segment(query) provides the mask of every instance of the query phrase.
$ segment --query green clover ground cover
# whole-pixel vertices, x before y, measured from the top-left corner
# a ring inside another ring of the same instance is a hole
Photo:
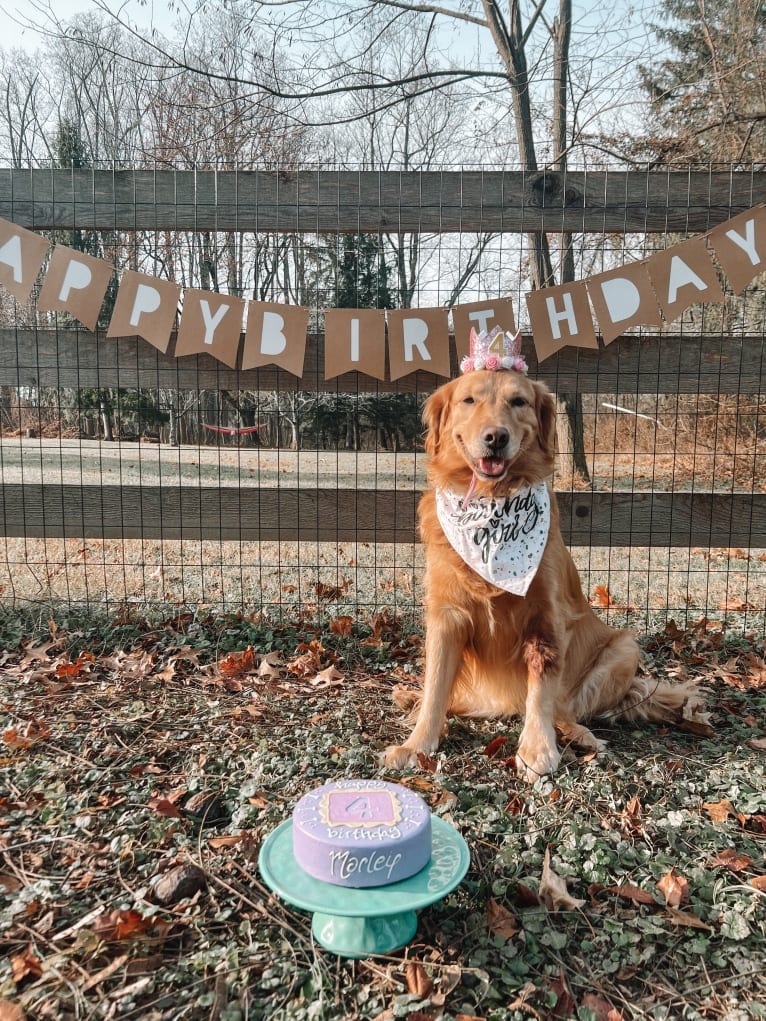
[[[137,620],[31,622],[14,616],[3,619],[0,690],[3,717],[0,774],[1,1019],[278,1019],[486,1019],[571,1018],[616,1021],[621,1018],[742,1019],[766,1016],[766,861],[766,668],[762,641],[702,623],[682,633],[672,625],[644,642],[645,668],[663,676],[698,677],[710,691],[711,725],[684,730],[632,725],[602,727],[608,751],[595,758],[568,752],[558,774],[529,789],[512,772],[518,722],[453,721],[437,756],[408,773],[387,776],[415,789],[463,834],[471,850],[471,866],[463,884],[442,902],[422,912],[413,944],[384,958],[340,960],[312,944],[308,915],[279,903],[261,883],[257,868],[258,847],[303,793],[331,778],[382,775],[374,753],[405,731],[403,703],[420,669],[420,637],[389,613],[364,624],[339,616],[320,632],[301,622],[292,627],[185,614],[160,623]]]

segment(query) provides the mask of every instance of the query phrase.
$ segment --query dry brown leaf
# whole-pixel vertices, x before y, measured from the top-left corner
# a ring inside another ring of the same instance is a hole
[[[668,907],[665,912],[665,917],[675,924],[693,928],[706,930],[712,932],[713,928],[698,917],[690,912],[681,911],[673,907]]]
[[[558,876],[550,867],[550,849],[546,848],[541,879],[538,891],[540,899],[548,910],[573,910],[582,907],[586,901],[575,898],[568,893],[565,880]]]
[[[345,679],[344,674],[337,670],[334,665],[330,665],[317,673],[315,677],[311,680],[312,685],[331,686],[339,686]]]
[[[437,761],[432,757],[423,752],[418,752],[417,757],[419,768],[428,773],[434,774],[437,769]]]
[[[549,987],[556,996],[556,1002],[551,1011],[551,1016],[555,1018],[569,1018],[573,1017],[576,1011],[576,1004],[567,983],[565,975],[562,969],[558,978],[552,978],[548,980]]]
[[[135,909],[117,909],[110,912],[102,914],[95,919],[92,928],[98,937],[107,942],[118,941],[140,935],[152,926],[152,920],[145,918]]]
[[[349,616],[343,615],[329,621],[329,628],[332,633],[346,636],[351,634],[353,623],[353,618]]]
[[[713,822],[725,822],[730,815],[736,815],[733,805],[730,801],[726,800],[716,803],[703,803],[702,807],[709,815]]]
[[[710,862],[711,866],[718,866],[727,868],[731,871],[736,873],[742,871],[747,868],[753,863],[753,859],[746,855],[739,853],[733,849],[728,849],[718,853],[712,861]]]
[[[23,1009],[20,1004],[4,999],[0,999],[0,1021],[25,1021],[26,1016]]]
[[[623,1021],[624,1016],[621,1011],[616,1010],[606,1001],[600,997],[592,993],[585,993],[580,1000],[580,1006],[588,1009],[594,1013],[596,1017],[596,1021]]]
[[[766,737],[762,738],[754,738],[750,739],[745,742],[746,746],[754,750],[766,752]]]
[[[158,815],[168,818],[183,819],[183,815],[175,804],[167,798],[151,798],[148,802],[148,807],[152,809]]]
[[[430,998],[433,1005],[439,1007],[444,1005],[448,996],[460,983],[462,976],[462,968],[458,965],[448,965],[440,969],[438,977],[438,988],[431,993]]]
[[[641,904],[656,905],[657,901],[653,895],[640,887],[630,884],[618,884],[607,888],[607,892],[611,893],[619,897],[631,900],[635,903]]]
[[[511,939],[519,933],[520,927],[518,921],[512,912],[492,898],[488,901],[486,914],[488,926],[491,933],[507,940]]]
[[[43,721],[33,720],[27,722],[26,726],[20,730],[14,727],[8,728],[4,731],[2,736],[4,744],[13,750],[23,750],[28,749],[40,742],[48,739],[51,734],[50,727]]]
[[[749,884],[757,890],[761,892],[766,893],[766,875],[762,875],[757,877],[750,879]]]
[[[421,962],[414,960],[410,960],[405,965],[405,975],[408,992],[417,996],[422,1000],[428,998],[433,988],[433,983],[430,977],[425,970]]]
[[[666,905],[671,908],[676,908],[689,900],[688,882],[679,874],[675,868],[672,868],[656,885],[663,896]]]
[[[12,977],[14,982],[18,985],[28,978],[37,978],[41,976],[43,968],[42,962],[35,952],[32,944],[30,942],[24,950],[11,956],[10,960]]]
[[[254,649],[249,645],[243,652],[232,652],[218,662],[217,667],[221,674],[225,677],[230,678],[254,672],[255,668],[255,656]]]

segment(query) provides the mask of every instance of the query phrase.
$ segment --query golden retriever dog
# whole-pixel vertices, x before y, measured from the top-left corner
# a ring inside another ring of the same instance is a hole
[[[530,381],[522,370],[471,370],[436,390],[424,407],[429,487],[419,506],[419,526],[426,553],[425,598],[425,671],[423,689],[410,738],[384,751],[385,764],[395,769],[417,764],[418,754],[435,752],[449,715],[524,717],[516,758],[519,775],[531,782],[556,769],[561,757],[558,740],[599,751],[603,746],[581,722],[599,717],[670,722],[697,710],[702,701],[692,684],[672,685],[639,675],[640,649],[630,632],[613,629],[596,616],[583,593],[575,565],[562,540],[555,497],[549,484],[553,469],[556,409],[552,396],[542,383]]]

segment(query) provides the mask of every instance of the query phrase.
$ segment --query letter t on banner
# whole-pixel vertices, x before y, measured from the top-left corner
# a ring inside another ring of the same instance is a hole
[[[484,331],[488,333],[497,326],[513,335],[516,331],[513,303],[510,298],[491,300],[463,304],[452,307],[453,323],[458,364],[463,357],[469,354],[469,340],[472,327],[479,334]]]
[[[593,318],[584,283],[569,283],[562,285],[544,288],[530,292],[526,296],[536,353],[540,362],[567,345],[579,347],[597,349],[598,343],[593,323]]]
[[[329,380],[347,372],[356,371],[380,380],[385,379],[385,311],[375,309],[348,309],[343,308],[325,310],[325,379]]]
[[[172,282],[129,270],[123,273],[113,312],[107,332],[107,337],[141,336],[163,353],[167,351],[177,311],[181,288]]]

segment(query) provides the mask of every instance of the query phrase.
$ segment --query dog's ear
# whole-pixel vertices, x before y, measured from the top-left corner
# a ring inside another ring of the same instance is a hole
[[[555,454],[556,426],[556,409],[554,397],[543,384],[535,381],[534,385],[536,394],[536,409],[538,420],[538,434],[540,445],[546,455],[552,459]]]
[[[426,453],[431,457],[435,456],[439,448],[442,431],[448,417],[449,401],[446,387],[442,386],[427,399],[423,408],[422,418],[426,427],[425,446]]]

